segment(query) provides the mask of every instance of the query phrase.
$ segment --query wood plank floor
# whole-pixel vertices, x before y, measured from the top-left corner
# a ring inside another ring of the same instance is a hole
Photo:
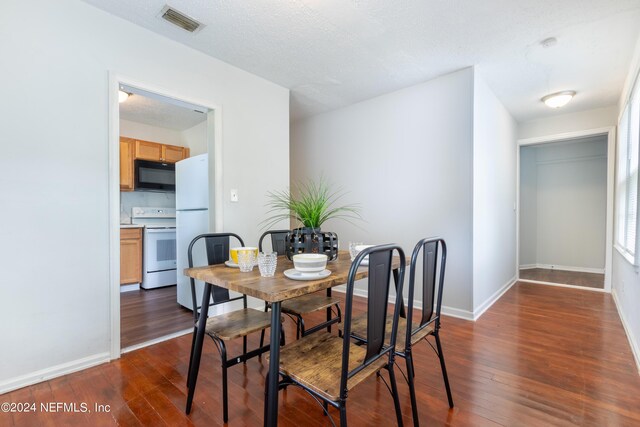
[[[443,318],[442,339],[456,407],[449,410],[436,356],[425,343],[415,349],[417,393],[422,425],[434,426],[640,426],[640,378],[614,304],[609,294],[523,283],[517,283],[475,323],[448,317]],[[112,410],[106,414],[32,413],[0,413],[0,425],[32,426],[43,425],[171,425],[221,425],[221,394],[219,358],[211,341],[206,343],[192,414],[185,417],[186,379],[191,336],[184,336],[123,355],[120,360],[5,394],[2,401],[23,402],[46,402],[55,401],[109,404]],[[256,426],[262,423],[264,377],[268,368],[265,360],[254,359],[229,369],[230,426]],[[371,377],[351,392],[348,401],[348,418],[351,426],[379,426],[396,425],[392,401],[383,383]],[[280,426],[330,426],[317,406],[307,395],[293,387],[280,394]],[[399,374],[401,402],[405,425],[412,425],[408,389]],[[240,351],[240,343],[231,346],[231,354]],[[355,305],[359,311],[365,308],[360,298]],[[292,337],[292,330],[288,329],[287,338]],[[257,335],[249,342],[256,343]]]
[[[590,273],[550,269],[532,268],[534,269],[520,269],[520,278],[524,279],[540,281],[561,284],[586,287],[602,289],[604,288],[604,274]]]
[[[187,329],[193,328],[193,315],[191,311],[184,308],[177,303],[176,285],[160,288],[147,290],[143,289],[121,293],[121,348],[126,348],[133,345],[142,343]]]

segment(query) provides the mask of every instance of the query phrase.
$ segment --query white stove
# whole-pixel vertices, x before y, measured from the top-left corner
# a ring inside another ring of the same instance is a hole
[[[132,207],[131,224],[144,225],[143,250],[143,278],[141,288],[150,289],[177,284],[177,273],[176,268],[177,264],[176,247],[176,213],[175,208]]]

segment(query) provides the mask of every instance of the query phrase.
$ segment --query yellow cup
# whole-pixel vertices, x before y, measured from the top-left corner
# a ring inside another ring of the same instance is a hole
[[[229,254],[230,258],[233,263],[238,264],[238,253],[246,251],[246,252],[253,251],[255,259],[257,259],[258,252],[258,248],[256,247],[236,247],[234,248],[230,248]]]

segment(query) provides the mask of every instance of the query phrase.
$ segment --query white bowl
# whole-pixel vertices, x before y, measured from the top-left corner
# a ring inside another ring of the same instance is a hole
[[[376,245],[356,245],[354,249],[355,249],[354,259],[360,252],[367,248],[369,248],[374,246]],[[368,254],[364,259],[364,261],[368,261]]]
[[[323,254],[297,254],[292,257],[294,265],[295,270],[306,273],[316,272],[320,272],[325,270],[327,263],[328,259],[327,255]]]

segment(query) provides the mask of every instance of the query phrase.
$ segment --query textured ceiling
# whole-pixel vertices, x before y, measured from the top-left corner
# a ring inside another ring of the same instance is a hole
[[[166,0],[84,0],[100,8],[290,89],[292,119],[314,115],[422,82],[461,68],[476,65],[493,90],[518,121],[559,114],[541,104],[540,98],[547,93],[567,89],[577,90],[578,95],[562,112],[577,111],[614,104],[621,90],[640,29],[640,0],[369,0],[286,0],[272,1],[170,0],[170,5],[204,23],[206,27],[193,35],[157,18]],[[539,45],[540,41],[552,35],[558,39],[557,45],[546,49]]]
[[[206,120],[207,115],[202,113],[147,97],[137,94],[133,94],[124,102],[119,104],[120,110],[120,118],[126,120],[163,128],[181,131],[188,129]]]

